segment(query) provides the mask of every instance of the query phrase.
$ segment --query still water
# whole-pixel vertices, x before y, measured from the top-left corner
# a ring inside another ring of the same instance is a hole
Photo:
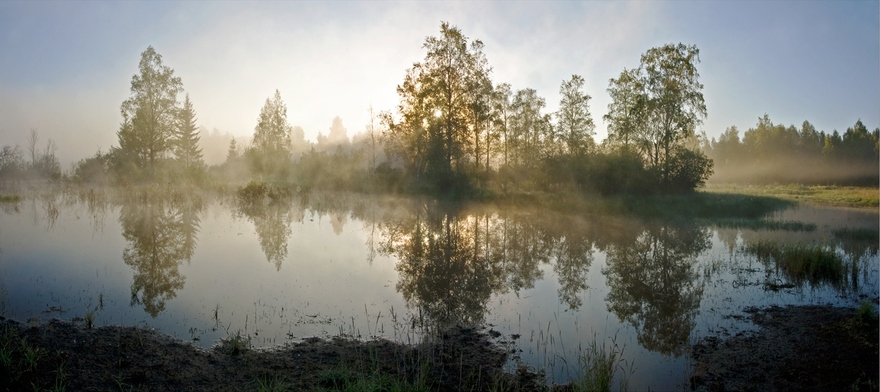
[[[30,194],[18,203],[0,203],[0,315],[35,324],[54,318],[79,321],[93,315],[96,325],[143,325],[206,348],[236,332],[250,337],[253,346],[269,347],[313,336],[349,335],[366,339],[377,336],[414,343],[427,328],[455,324],[480,325],[501,333],[497,340],[516,351],[515,361],[546,371],[549,382],[562,383],[578,375],[578,354],[593,341],[623,350],[622,361],[631,389],[684,389],[689,372],[690,345],[702,336],[734,334],[752,327],[740,317],[745,307],[796,304],[832,304],[852,306],[878,297],[878,215],[872,211],[802,206],[778,211],[752,223],[691,220],[661,221],[589,213],[567,214],[538,209],[440,203],[426,199],[377,197],[339,193],[299,195],[283,199],[246,202],[235,197],[183,192],[165,196],[146,191],[72,190]],[[750,250],[755,243],[825,248],[841,256],[847,266],[843,280],[802,280]]]

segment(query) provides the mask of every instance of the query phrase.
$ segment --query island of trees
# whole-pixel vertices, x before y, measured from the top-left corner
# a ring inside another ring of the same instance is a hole
[[[399,103],[395,109],[371,114],[364,130],[350,139],[340,117],[334,118],[327,137],[320,133],[316,144],[306,140],[302,128],[290,125],[280,91],[267,98],[257,118],[251,140],[231,140],[225,162],[209,168],[203,161],[196,113],[181,80],[152,46],[142,52],[138,72],[131,79],[131,96],[121,104],[122,123],[117,131],[119,145],[78,162],[68,173],[62,174],[51,139],[41,150],[37,130],[32,130],[25,149],[5,145],[0,153],[0,181],[28,178],[67,179],[83,182],[125,184],[149,182],[245,183],[251,180],[310,189],[406,192],[453,196],[515,192],[572,190],[585,193],[634,194],[690,192],[704,184],[714,173],[718,181],[755,182],[800,182],[877,185],[878,179],[878,143],[880,128],[870,132],[860,119],[843,134],[819,132],[806,120],[801,127],[774,125],[766,114],[741,137],[736,127],[730,127],[715,141],[696,131],[707,115],[698,69],[700,51],[695,45],[669,44],[647,50],[635,65],[609,80],[607,91],[612,100],[602,118],[607,125],[608,137],[599,144],[595,139],[595,123],[582,76],[575,74],[560,83],[558,112],[547,112],[545,98],[529,87],[516,90],[509,84],[495,82],[480,40],[469,40],[458,28],[442,22],[439,35],[425,38],[425,57],[407,70],[397,88]]]

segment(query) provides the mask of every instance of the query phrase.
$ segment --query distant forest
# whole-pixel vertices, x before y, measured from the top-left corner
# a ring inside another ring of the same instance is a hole
[[[442,22],[439,35],[425,38],[425,57],[407,70],[397,90],[400,100],[395,110],[372,112],[364,130],[350,139],[339,117],[334,118],[327,137],[320,133],[316,144],[306,140],[302,128],[291,126],[279,90],[265,100],[250,140],[231,140],[224,163],[208,167],[203,160],[195,111],[181,80],[152,47],[146,48],[131,82],[131,96],[120,105],[123,120],[117,132],[119,145],[79,161],[68,173],[62,173],[51,139],[40,149],[38,132],[32,130],[26,148],[4,146],[0,154],[0,182],[39,178],[99,184],[169,183],[188,182],[207,185],[222,183],[244,184],[251,181],[312,189],[421,193],[456,196],[505,192],[573,190],[586,193],[633,194],[692,192],[710,179],[720,182],[784,182],[878,185],[878,128],[870,133],[860,120],[843,134],[819,132],[806,120],[800,129],[773,124],[766,114],[741,136],[737,127],[730,127],[716,140],[695,131],[708,115],[698,74],[699,49],[694,45],[670,44],[646,50],[639,62],[610,80],[607,91],[612,99],[603,118],[609,135],[601,144],[595,141],[595,123],[590,110],[590,95],[583,91],[584,78],[576,74],[559,84],[559,111],[546,112],[546,100],[530,88],[514,90],[510,84],[493,82],[481,40],[469,40],[459,29]]]

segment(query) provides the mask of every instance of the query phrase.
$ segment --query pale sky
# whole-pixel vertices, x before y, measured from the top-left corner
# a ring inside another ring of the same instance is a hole
[[[55,139],[62,167],[117,144],[121,104],[130,94],[130,79],[136,72],[141,53],[151,44],[181,79],[197,113],[199,125],[250,140],[262,104],[278,89],[287,105],[290,124],[304,127],[307,138],[314,141],[319,130],[326,134],[335,116],[340,116],[351,135],[364,129],[371,104],[376,112],[395,109],[398,99],[395,89],[412,63],[424,60],[424,37],[438,35],[441,20],[460,28],[467,38],[483,40],[494,83],[510,82],[514,90],[533,87],[547,102],[547,112],[557,110],[559,84],[573,74],[583,75],[599,140],[605,139],[608,80],[639,64],[639,56],[652,47],[670,43],[696,44],[700,51],[699,69],[709,116],[700,129],[715,138],[732,124],[745,132],[766,112],[774,122],[799,126],[806,119],[823,131],[844,130],[860,118],[871,129],[880,126],[880,4],[876,1],[765,1],[413,2],[305,2],[4,2],[0,2],[0,145],[24,145],[29,129],[37,128],[42,140]]]

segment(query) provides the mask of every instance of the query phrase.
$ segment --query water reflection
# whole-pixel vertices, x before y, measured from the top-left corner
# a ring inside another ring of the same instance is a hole
[[[294,208],[294,200],[288,196],[267,201],[261,199],[253,200],[238,198],[234,214],[244,216],[253,223],[262,249],[268,261],[276,266],[276,270],[280,271],[283,261],[288,257],[288,241],[292,233],[291,224],[296,220],[300,222],[303,218],[302,208]]]
[[[594,237],[598,231],[586,223],[575,218],[512,213],[502,215],[501,211],[464,211],[459,207],[451,207],[429,202],[417,204],[405,218],[385,221],[380,224],[382,241],[381,252],[395,256],[398,261],[396,268],[399,275],[397,289],[411,307],[416,309],[432,323],[440,325],[459,324],[473,325],[483,322],[487,312],[487,306],[492,296],[511,292],[518,296],[521,291],[533,288],[536,282],[544,277],[542,265],[551,265],[559,280],[558,297],[570,309],[578,309],[582,304],[582,295],[588,288],[587,283],[589,270],[593,260]]]
[[[425,204],[406,219],[395,223],[384,225],[385,242],[383,252],[394,254],[398,258],[397,269],[399,274],[397,289],[403,296],[409,306],[416,308],[434,325],[462,324],[467,325],[479,324],[483,322],[491,294],[499,290],[501,283],[501,269],[487,257],[475,224],[465,219],[457,219],[454,211],[447,211],[434,204]]]
[[[603,270],[610,292],[606,299],[608,309],[621,319],[631,324],[636,330],[639,343],[647,349],[669,355],[679,356],[687,352],[690,332],[693,328],[704,286],[698,279],[699,275],[695,270],[697,255],[709,247],[709,232],[699,226],[685,224],[673,226],[661,225],[648,227],[631,243],[620,243],[611,245],[607,251],[607,267]]]
[[[196,247],[200,221],[199,214],[205,206],[199,199],[175,200],[171,198],[154,195],[143,195],[138,199],[124,201],[120,209],[119,220],[122,227],[122,235],[129,242],[123,253],[123,262],[133,269],[133,282],[131,286],[131,305],[140,304],[149,315],[155,317],[165,309],[166,302],[176,296],[176,292],[184,287],[185,277],[179,273],[179,267],[184,260],[189,261],[192,257]]]

